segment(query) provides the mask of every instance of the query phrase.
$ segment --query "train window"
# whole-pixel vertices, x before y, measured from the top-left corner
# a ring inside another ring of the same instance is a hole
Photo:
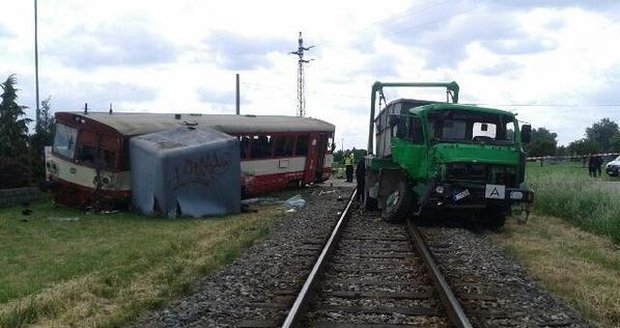
[[[308,148],[308,135],[299,135],[297,138],[297,142],[295,151],[295,155],[299,155],[304,156],[307,154]]]
[[[263,135],[258,136],[254,136],[251,142],[251,157],[255,159],[266,158],[272,157],[271,156],[272,144],[272,140],[271,136]]]
[[[278,157],[292,156],[293,154],[294,138],[293,136],[278,136],[277,138],[276,136],[275,147],[275,156]]]
[[[105,168],[113,168],[115,165],[116,157],[116,153],[112,151],[106,150],[105,149],[101,152],[103,152],[102,156],[105,163]]]
[[[92,146],[83,144],[79,147],[79,151],[77,156],[77,160],[84,163],[85,164],[94,164],[96,152],[96,148]]]
[[[333,152],[334,148],[335,150],[335,145],[332,137],[329,137],[327,141],[327,147],[326,151],[329,152]]]
[[[56,126],[56,130],[53,147],[53,152],[65,157],[73,159],[75,153],[77,133],[77,129],[58,123]]]

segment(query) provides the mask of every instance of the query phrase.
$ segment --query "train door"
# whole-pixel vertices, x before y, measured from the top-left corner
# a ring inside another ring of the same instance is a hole
[[[307,157],[306,158],[303,181],[306,183],[321,181],[324,160],[326,148],[326,139],[325,134],[315,133],[310,133],[309,137]]]

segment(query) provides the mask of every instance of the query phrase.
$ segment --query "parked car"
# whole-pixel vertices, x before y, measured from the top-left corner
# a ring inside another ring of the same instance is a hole
[[[620,156],[619,156],[612,161],[606,164],[606,171],[609,176],[618,176],[620,171]]]

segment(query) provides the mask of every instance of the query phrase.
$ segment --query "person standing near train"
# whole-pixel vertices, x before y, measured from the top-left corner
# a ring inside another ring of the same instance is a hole
[[[348,152],[350,153],[345,154],[344,161],[345,166],[346,182],[353,182],[353,170],[354,156],[353,152]]]

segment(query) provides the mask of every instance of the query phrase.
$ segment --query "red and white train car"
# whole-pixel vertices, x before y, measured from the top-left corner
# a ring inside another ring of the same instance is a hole
[[[282,189],[289,185],[320,182],[328,179],[333,159],[332,152],[335,126],[319,119],[286,116],[229,115],[130,113],[101,113],[57,112],[56,117],[56,132],[53,146],[46,153],[46,166],[47,178],[54,186],[56,202],[72,206],[87,206],[96,200],[99,205],[107,208],[128,206],[131,198],[129,155],[129,139],[134,136],[163,131],[181,126],[191,126],[215,129],[239,138],[241,155],[242,189],[245,195],[253,195]]]

